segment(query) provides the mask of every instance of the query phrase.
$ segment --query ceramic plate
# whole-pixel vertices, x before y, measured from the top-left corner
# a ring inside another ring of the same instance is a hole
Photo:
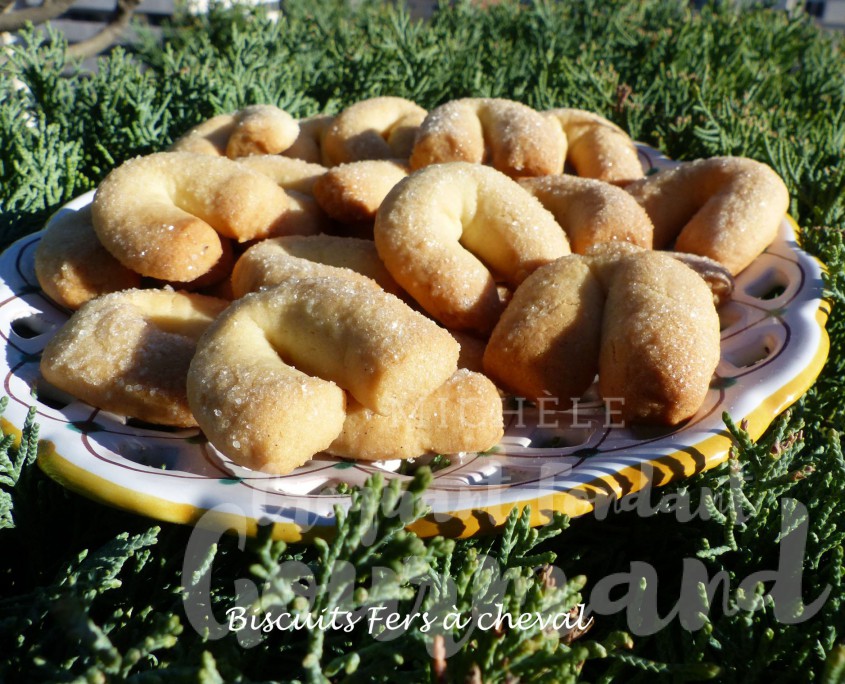
[[[703,406],[696,416],[675,429],[617,427],[614,407],[588,395],[574,410],[557,411],[553,405],[534,406],[511,399],[505,401],[506,434],[501,443],[485,454],[455,454],[435,470],[433,483],[424,495],[432,513],[412,526],[421,535],[467,536],[499,527],[514,506],[532,505],[532,523],[541,524],[556,510],[575,516],[586,513],[603,500],[682,478],[712,467],[726,459],[730,442],[721,416],[726,410],[736,422],[747,418],[749,433],[758,438],[774,418],[808,389],[819,373],[828,353],[821,265],[798,247],[794,222],[784,219],[776,242],[739,276],[733,300],[721,307],[722,357]],[[349,497],[337,491],[340,484],[359,486],[374,472],[403,479],[425,458],[404,465],[398,461],[359,464],[320,456],[288,476],[271,476],[238,467],[214,449],[197,430],[160,430],[112,415],[56,392],[39,379],[38,363],[42,349],[68,315],[40,293],[33,271],[33,255],[41,233],[20,240],[0,256],[0,332],[7,348],[0,371],[10,401],[3,422],[8,429],[20,429],[32,403],[31,387],[38,387],[37,419],[41,426],[40,466],[53,478],[75,491],[115,506],[165,521],[237,525],[253,532],[258,524],[273,523],[275,537],[294,541],[328,533],[334,524],[334,506],[348,506]],[[672,163],[644,147],[640,152],[647,170]],[[92,192],[69,203],[61,212],[75,211],[92,201]]]

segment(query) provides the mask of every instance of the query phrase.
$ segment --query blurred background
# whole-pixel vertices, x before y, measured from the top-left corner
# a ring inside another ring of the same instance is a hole
[[[176,13],[200,14],[207,11],[211,0],[0,0],[0,32],[4,44],[14,41],[15,32],[30,22],[47,30],[47,25],[64,35],[72,47],[71,54],[86,57],[98,54],[115,45],[129,45],[136,39],[139,26],[155,33],[162,22]],[[767,5],[786,12],[807,12],[824,28],[836,31],[845,30],[845,0],[779,0],[765,3],[753,0],[735,0],[735,4],[742,6]],[[405,4],[413,18],[425,18],[431,16],[437,5],[437,0],[407,0]],[[248,5],[266,5],[270,12],[278,11],[284,0],[237,0]],[[705,0],[692,0],[691,5],[697,8],[705,4]],[[497,0],[477,0],[478,4],[490,4]]]

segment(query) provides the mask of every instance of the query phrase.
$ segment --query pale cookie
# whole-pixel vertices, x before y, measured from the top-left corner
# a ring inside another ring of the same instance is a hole
[[[360,101],[343,110],[329,126],[322,138],[323,164],[331,166],[357,161],[377,159],[408,159],[416,132],[427,111],[405,98],[384,96]]]
[[[97,237],[91,222],[91,209],[89,205],[77,211],[62,210],[52,217],[36,249],[34,260],[35,273],[42,290],[55,302],[70,309],[77,309],[86,302],[103,294],[138,287],[141,281],[140,275],[125,267],[104,248]]]
[[[211,269],[222,256],[220,235],[241,242],[284,234],[306,234],[319,232],[321,226],[287,193],[269,178],[237,162],[220,157],[171,152],[139,157],[126,162],[108,174],[96,191],[92,209],[93,225],[103,246],[125,266],[143,275],[167,281],[185,282],[194,280]]]
[[[236,297],[277,285],[291,278],[331,276],[357,280],[375,284],[394,294],[398,294],[402,291],[379,258],[373,242],[368,240],[327,235],[310,236],[290,236],[265,240],[253,245],[240,257],[232,273],[233,292]]]
[[[312,163],[321,164],[323,160],[322,141],[327,131],[334,121],[334,117],[326,115],[316,115],[299,120],[299,134],[293,144],[283,152],[284,156],[303,160]]]
[[[244,165],[270,178],[278,185],[287,191],[312,196],[315,184],[329,169],[319,164],[279,155],[256,155],[237,160]]]
[[[188,395],[191,408],[205,434],[218,449],[237,462],[248,467],[282,474],[289,472],[329,446],[341,432],[346,415],[344,389],[362,405],[385,416],[409,410],[445,382],[456,371],[459,346],[447,332],[388,293],[354,281],[331,277],[291,279],[276,287],[247,295],[230,306],[200,340],[188,377]]]
[[[197,426],[186,397],[186,376],[198,337],[228,303],[214,298],[165,290],[127,290],[104,295],[85,304],[73,314],[46,346],[41,359],[41,373],[50,384],[94,406],[120,415],[134,417],[151,423],[183,427]]]
[[[321,207],[314,196],[314,189],[317,181],[329,170],[321,165],[279,155],[255,155],[238,160],[241,164],[270,178],[286,192],[290,207],[286,221],[289,234],[312,234],[330,230],[333,225],[331,219]]]
[[[548,211],[516,182],[491,167],[459,162],[425,167],[393,187],[377,213],[374,235],[379,255],[394,278],[426,311],[449,328],[487,334],[492,330],[504,306],[497,289],[497,279],[515,287],[537,268],[569,252],[569,247],[563,231]]]
[[[358,460],[406,459],[434,453],[447,454],[484,451],[495,445],[503,435],[503,413],[501,399],[495,385],[483,375],[466,370],[458,370],[448,380],[409,411],[387,415],[379,415],[352,400],[348,401],[346,419],[340,434],[327,449],[328,453]]]

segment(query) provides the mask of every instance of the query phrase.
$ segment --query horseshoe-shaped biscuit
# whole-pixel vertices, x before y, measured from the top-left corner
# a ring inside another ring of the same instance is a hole
[[[344,389],[365,407],[384,415],[407,411],[444,383],[456,371],[459,347],[450,334],[385,291],[353,281],[331,277],[294,279],[267,290],[250,294],[232,304],[201,338],[188,375],[188,398],[196,419],[212,443],[225,454],[248,467],[280,473],[289,472],[329,446],[340,435],[346,415]]]
[[[377,251],[393,277],[426,311],[449,328],[490,333],[504,307],[497,289],[497,278],[515,287],[538,267],[568,253],[569,247],[562,229],[546,209],[516,182],[490,167],[460,162],[425,167],[397,184],[384,200],[376,216],[374,235]]]
[[[559,125],[552,119],[523,104],[514,101],[496,98],[465,98],[448,102],[431,111],[420,126],[410,159],[411,168],[417,169],[433,164],[457,161],[481,164],[486,163],[513,178],[562,173],[564,163],[565,139]]]
[[[92,207],[93,225],[103,246],[125,266],[140,274],[166,281],[185,282],[194,280],[208,271],[222,256],[221,235],[241,242],[283,234],[319,232],[320,226],[299,202],[266,176],[241,164],[222,157],[170,152],[131,159],[108,174],[97,189]]]

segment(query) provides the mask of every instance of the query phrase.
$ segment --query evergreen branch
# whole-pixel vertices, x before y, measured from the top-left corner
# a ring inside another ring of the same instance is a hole
[[[26,467],[34,463],[37,453],[39,426],[35,421],[36,409],[33,405],[27,413],[21,433],[19,445],[15,448],[15,439],[13,435],[4,435],[0,443],[0,486],[6,489],[0,489],[0,529],[14,527],[14,491]],[[0,400],[0,417],[8,406],[8,397],[4,396]]]
[[[23,28],[28,24],[41,24],[62,14],[72,6],[75,0],[45,0],[41,5],[15,10],[11,12],[0,13],[0,32],[8,32],[17,31]]]
[[[68,48],[67,55],[72,58],[80,58],[92,56],[98,54],[112,45],[125,31],[128,27],[131,19],[142,0],[117,0],[116,11],[114,17],[92,37],[76,43]]]

